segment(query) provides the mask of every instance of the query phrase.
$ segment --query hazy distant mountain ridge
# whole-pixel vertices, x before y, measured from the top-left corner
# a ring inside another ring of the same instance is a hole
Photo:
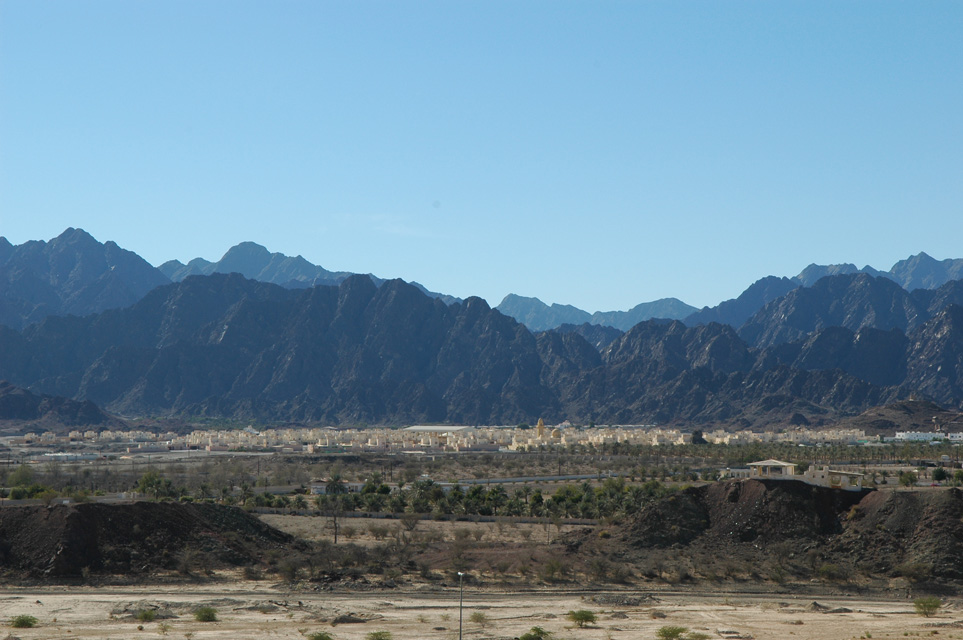
[[[681,319],[691,314],[696,309],[675,298],[668,298],[639,304],[627,311],[596,312],[592,314],[570,305],[561,305],[554,302],[550,307],[537,298],[509,294],[494,308],[502,313],[516,319],[533,331],[542,331],[555,328],[564,324],[579,325],[586,323],[597,325],[603,325],[626,331],[640,322],[655,318],[674,319]]]
[[[69,228],[49,242],[31,241],[15,246],[0,237],[0,323],[18,329],[52,315],[87,315],[108,309],[128,306],[140,299],[151,289],[170,282],[167,277],[133,252],[127,251],[110,241],[102,244],[81,229]]]
[[[174,282],[179,282],[191,275],[202,275],[238,273],[249,279],[276,284],[288,288],[304,288],[319,285],[337,285],[354,274],[350,272],[332,272],[311,263],[299,255],[294,257],[275,252],[271,253],[263,246],[253,242],[242,242],[229,249],[219,261],[211,262],[201,258],[196,258],[184,264],[176,260],[167,261],[158,268]],[[421,284],[414,282],[410,283],[431,297],[439,298],[448,305],[461,300],[449,295],[430,291]],[[386,280],[367,273],[376,285],[380,286]]]
[[[308,286],[319,284],[337,285],[352,274],[347,272],[331,272],[319,266],[312,264],[300,256],[292,257],[279,253],[271,253],[264,247],[253,242],[242,242],[228,250],[220,260],[213,263],[198,257],[185,265],[176,260],[167,261],[158,268],[174,282],[178,282],[191,275],[209,275],[215,273],[239,273],[249,279],[278,284],[284,286],[294,282],[303,283]]]

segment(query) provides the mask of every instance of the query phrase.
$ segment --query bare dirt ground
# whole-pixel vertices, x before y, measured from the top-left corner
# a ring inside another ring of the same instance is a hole
[[[394,640],[413,639],[453,640],[458,637],[458,588],[443,588],[356,592],[295,591],[234,576],[220,583],[176,586],[0,588],[0,636],[28,639],[75,638],[103,639],[140,638],[231,639],[300,638],[317,631],[328,631],[337,640],[361,640],[374,631],[390,631]],[[617,591],[586,598],[574,589],[513,592],[465,588],[463,636],[470,639],[512,639],[539,625],[560,640],[656,639],[661,626],[682,626],[711,638],[771,640],[837,640],[863,638],[963,638],[963,613],[958,602],[947,602],[940,614],[929,619],[915,615],[912,602],[832,597],[818,600],[825,610],[811,611],[811,598],[745,594]],[[575,629],[564,615],[574,609],[587,609],[597,613],[597,624]],[[10,629],[8,620],[23,613],[38,618],[38,626],[31,629]],[[218,622],[196,622],[191,612],[203,604],[217,609]],[[146,608],[159,612],[153,622],[139,622],[133,615]],[[355,620],[333,625],[339,616]],[[628,599],[641,597],[644,601],[634,604]]]

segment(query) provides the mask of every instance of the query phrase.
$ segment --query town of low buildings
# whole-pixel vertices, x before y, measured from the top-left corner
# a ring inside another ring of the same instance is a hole
[[[544,450],[575,445],[597,447],[616,445],[669,446],[692,443],[692,434],[683,430],[646,425],[622,425],[587,427],[575,427],[568,422],[548,427],[540,420],[536,427],[415,425],[404,428],[306,428],[197,430],[187,434],[100,430],[71,431],[67,436],[46,432],[3,439],[10,446],[33,446],[60,450],[66,456],[71,448],[108,449],[130,454],[172,451],[272,451],[284,453],[355,452],[464,452]],[[737,445],[783,443],[802,445],[847,445],[879,443],[882,439],[868,436],[860,429],[832,428],[824,429],[793,428],[776,431],[727,431],[720,429],[702,434],[706,441],[713,444]],[[963,433],[921,432],[898,432],[892,442],[963,442]]]

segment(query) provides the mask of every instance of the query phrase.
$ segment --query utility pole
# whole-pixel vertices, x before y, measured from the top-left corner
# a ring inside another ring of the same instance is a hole
[[[459,588],[460,592],[459,605],[459,640],[462,640],[462,633],[463,611],[463,580],[464,572],[458,572],[457,574],[459,577]]]

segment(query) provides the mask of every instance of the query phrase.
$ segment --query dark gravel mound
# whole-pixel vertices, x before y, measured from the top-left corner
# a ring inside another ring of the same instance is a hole
[[[849,514],[842,535],[831,541],[829,548],[832,553],[842,556],[847,556],[879,573],[894,573],[921,580],[932,578],[947,580],[963,580],[963,492],[955,488],[936,491],[877,492],[869,495]]]
[[[0,568],[35,577],[79,577],[85,569],[97,573],[124,574],[144,574],[159,569],[185,568],[185,558],[198,569],[249,565],[258,561],[269,551],[289,549],[297,544],[293,537],[269,526],[238,508],[209,504],[199,504],[138,502],[124,505],[88,504],[46,507],[38,506],[0,508]]]
[[[678,544],[689,544],[701,537],[720,543],[734,542],[738,543],[751,542],[769,543],[787,539],[814,539],[841,531],[840,516],[862,499],[865,493],[844,492],[813,486],[797,481],[746,480],[713,484],[690,488],[649,505],[623,532],[622,539],[633,547],[666,547]]]
[[[963,582],[963,491],[955,488],[919,491],[878,491],[846,492],[808,485],[800,481],[739,480],[689,488],[650,504],[632,520],[613,530],[610,538],[602,539],[590,533],[573,534],[568,541],[568,551],[638,563],[646,575],[679,579],[685,576],[719,580],[727,578],[784,580],[792,577],[807,581],[811,578],[841,584],[861,579],[905,578],[913,583],[946,584]]]

